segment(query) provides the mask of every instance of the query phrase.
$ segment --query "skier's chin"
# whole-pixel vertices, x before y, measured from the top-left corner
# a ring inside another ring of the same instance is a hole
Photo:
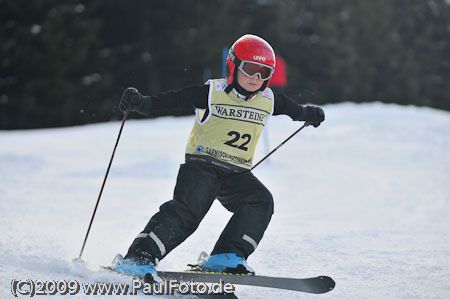
[[[258,84],[247,84],[246,88],[244,89],[249,92],[254,92],[258,90],[259,88]]]

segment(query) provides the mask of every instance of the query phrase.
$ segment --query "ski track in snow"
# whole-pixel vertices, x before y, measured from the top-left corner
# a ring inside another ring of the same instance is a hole
[[[254,173],[271,190],[275,200],[275,213],[267,231],[257,250],[248,260],[259,275],[303,277],[330,275],[338,285],[332,292],[322,295],[311,295],[289,291],[237,286],[236,294],[242,298],[450,298],[450,113],[433,109],[375,103],[361,104],[342,103],[324,106],[326,121],[317,130],[309,126],[283,146],[269,159],[255,169]],[[127,120],[83,256],[84,264],[71,262],[79,253],[121,123],[113,122],[66,128],[13,131],[0,131],[0,298],[12,298],[11,279],[60,280],[131,282],[120,275],[98,271],[100,265],[109,265],[116,253],[125,253],[128,247],[160,205],[171,198],[179,166],[183,162],[185,145],[195,117],[191,116],[181,118],[167,117],[150,120]],[[201,251],[210,251],[231,214],[216,202],[197,231],[158,265],[160,270],[183,270],[188,262],[195,262]],[[263,149],[275,147],[301,125],[285,116],[272,117],[255,155],[255,162],[264,156]],[[84,298],[82,291],[72,298]]]

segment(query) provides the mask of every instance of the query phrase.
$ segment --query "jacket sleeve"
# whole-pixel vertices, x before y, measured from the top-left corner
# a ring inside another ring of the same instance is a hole
[[[274,93],[275,97],[275,104],[274,111],[273,115],[286,115],[290,116],[293,120],[301,120],[304,108],[289,97],[282,93]]]
[[[139,112],[145,115],[149,115],[153,112],[159,113],[162,112],[169,112],[184,109],[193,109],[198,108],[203,109],[207,108],[208,104],[209,85],[193,85],[182,89],[164,92],[149,96],[144,96],[143,104]]]

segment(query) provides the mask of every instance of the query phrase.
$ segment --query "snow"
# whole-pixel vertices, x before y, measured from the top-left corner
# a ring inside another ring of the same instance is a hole
[[[303,130],[253,171],[271,191],[275,199],[275,214],[257,250],[249,259],[249,264],[261,275],[303,277],[326,275],[333,277],[337,284],[335,290],[323,295],[311,295],[289,291],[237,286],[236,295],[244,298],[450,298],[450,113],[428,108],[409,107],[377,103],[361,104],[342,103],[324,106],[327,121],[317,129],[310,127]],[[12,279],[102,281],[128,281],[119,275],[97,271],[100,265],[108,265],[117,253],[125,253],[128,247],[160,205],[171,198],[179,165],[183,161],[185,145],[195,117],[167,117],[149,120],[127,120],[83,256],[84,264],[71,262],[79,253],[121,123],[114,122],[66,128],[0,132],[0,298],[12,298],[11,283]],[[201,251],[210,251],[231,214],[216,202],[197,231],[160,263],[159,270],[183,270],[188,262],[195,262]],[[274,148],[301,125],[285,116],[272,117],[257,150],[255,161],[263,157],[267,147]],[[71,298],[85,297],[81,292]]]

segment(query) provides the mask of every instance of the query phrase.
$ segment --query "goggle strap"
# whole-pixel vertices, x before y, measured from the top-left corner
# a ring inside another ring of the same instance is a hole
[[[230,60],[235,63],[236,66],[240,66],[240,65],[242,61],[236,56],[234,52],[234,48],[232,48],[229,55],[230,56]]]

